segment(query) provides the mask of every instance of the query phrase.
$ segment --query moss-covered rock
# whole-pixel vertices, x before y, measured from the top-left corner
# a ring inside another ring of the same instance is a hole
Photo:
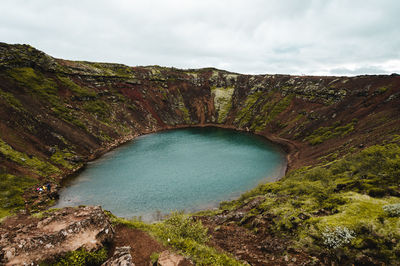
[[[221,123],[225,122],[227,116],[232,107],[232,96],[234,91],[234,87],[221,88],[213,87],[212,89],[211,87],[211,92],[214,97],[214,107],[216,111],[217,119],[216,123]]]

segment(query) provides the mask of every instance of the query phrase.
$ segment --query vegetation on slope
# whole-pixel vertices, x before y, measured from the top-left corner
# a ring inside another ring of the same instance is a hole
[[[267,126],[271,122],[290,105],[293,96],[291,95],[281,98],[274,97],[274,92],[265,93],[267,92],[258,91],[253,94],[249,95],[245,101],[243,107],[239,110],[234,122],[241,128],[247,127],[254,131],[260,131],[264,130]]]
[[[68,253],[61,257],[53,259],[55,261],[46,261],[39,264],[41,266],[51,266],[49,265],[56,266],[95,266],[100,265],[107,260],[107,249],[104,247],[96,251],[88,251],[82,248],[77,250],[68,252]]]
[[[24,207],[22,192],[32,186],[36,177],[42,183],[50,180],[56,182],[82,165],[85,158],[98,155],[102,148],[131,134],[140,134],[179,125],[195,125],[199,123],[216,123],[257,132],[267,132],[298,143],[305,157],[297,166],[312,165],[292,172],[280,181],[260,186],[234,202],[222,204],[222,209],[233,210],[258,195],[265,197],[264,202],[251,210],[240,223],[260,232],[265,218],[272,219],[268,231],[291,237],[295,246],[303,248],[314,254],[329,254],[339,259],[368,257],[378,261],[392,262],[399,258],[399,155],[398,142],[370,147],[357,154],[338,159],[339,154],[349,153],[372,144],[380,144],[391,135],[399,133],[399,78],[395,76],[325,77],[292,77],[284,75],[238,75],[214,69],[191,70],[185,71],[155,66],[130,68],[124,65],[57,60],[29,46],[0,44],[0,51],[4,55],[0,60],[0,110],[6,121],[0,121],[0,156],[1,162],[0,217],[8,215],[10,211]],[[156,226],[142,226],[165,241],[160,231],[170,232],[175,240],[167,242],[202,263],[209,257],[219,261],[225,261],[205,246],[204,239],[187,237],[186,231],[194,227],[201,236],[203,230],[193,220],[180,216],[171,224],[164,222]],[[320,127],[327,121],[333,121],[328,126]],[[326,163],[315,166],[317,161]]]
[[[29,188],[35,184],[36,180],[32,178],[26,177],[22,177],[13,175],[6,173],[5,174],[2,169],[0,173],[0,219],[10,214],[14,210],[23,208],[26,205],[22,196],[25,190]]]
[[[221,204],[221,210],[233,210],[257,196],[263,195],[265,199],[262,203],[247,213],[240,223],[245,225],[257,231],[262,220],[268,216],[272,222],[267,229],[278,235],[284,235],[293,239],[294,246],[315,255],[328,254],[332,259],[340,261],[370,259],[391,264],[400,260],[400,186],[400,147],[398,143],[388,143],[390,144],[372,146],[354,155],[347,156],[324,165],[292,171],[283,179],[277,182],[264,184],[242,195],[238,200]]]
[[[155,237],[165,245],[171,247],[189,258],[197,265],[243,265],[228,254],[222,253],[207,245],[209,238],[206,228],[202,225],[200,221],[194,221],[193,218],[182,213],[174,212],[165,220],[161,222],[152,224],[147,224],[137,220],[127,220],[110,215],[112,220],[115,224],[120,223],[130,227],[146,231]]]
[[[353,119],[353,121],[345,125],[341,126],[339,121],[335,122],[332,126],[325,127],[321,127],[316,130],[309,136],[305,139],[312,145],[314,145],[322,143],[327,140],[337,137],[342,137],[353,131],[355,126],[357,122],[357,119]]]

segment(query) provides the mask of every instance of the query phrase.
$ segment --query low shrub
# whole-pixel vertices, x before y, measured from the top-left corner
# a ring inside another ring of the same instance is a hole
[[[347,227],[343,227],[339,226],[338,227],[332,228],[326,228],[324,232],[322,233],[322,237],[324,241],[324,243],[327,247],[337,249],[335,248],[341,247],[349,243],[354,237],[355,233],[351,230],[350,231]]]
[[[107,249],[103,248],[96,251],[90,252],[82,248],[77,250],[69,252],[64,256],[55,260],[57,261],[49,261],[43,262],[39,265],[44,266],[50,265],[57,266],[95,266],[100,265],[107,260]]]
[[[178,241],[182,239],[190,239],[198,243],[203,244],[207,242],[209,238],[207,232],[207,228],[203,227],[200,221],[194,221],[192,217],[182,214],[174,211],[168,219],[160,223],[155,226],[158,231],[158,235],[165,241],[174,243],[176,239]]]
[[[269,231],[274,234],[292,239],[295,247],[304,249],[311,254],[317,255],[323,253],[330,254],[332,259],[341,262],[347,259],[365,255],[376,260],[390,264],[400,259],[400,233],[398,229],[400,225],[399,217],[400,209],[399,189],[400,163],[400,146],[394,143],[389,144],[372,146],[363,150],[357,154],[347,156],[322,165],[294,170],[279,181],[260,185],[254,189],[245,193],[237,200],[230,202],[225,202],[219,207],[223,210],[234,210],[255,197],[263,195],[266,200],[247,213],[254,213],[261,218],[269,217]],[[256,232],[257,224],[251,225]]]
[[[337,137],[342,137],[348,134],[353,131],[358,120],[354,120],[346,125],[340,126],[340,122],[336,122],[331,126],[325,127],[321,127],[317,129],[310,135],[304,140],[308,140],[311,145],[316,145],[321,143],[327,140]]]
[[[391,217],[400,217],[400,203],[396,203],[398,204],[391,204],[383,206],[383,210]]]
[[[110,212],[108,214],[114,224],[123,224],[129,227],[147,231],[168,246],[172,247],[188,257],[197,265],[244,265],[227,254],[222,253],[207,245],[209,238],[206,228],[202,225],[200,221],[196,221],[188,215],[178,212],[173,212],[169,218],[161,222],[152,224],[147,224],[138,220],[127,220],[113,216]],[[153,254],[152,259],[156,258],[158,254]]]

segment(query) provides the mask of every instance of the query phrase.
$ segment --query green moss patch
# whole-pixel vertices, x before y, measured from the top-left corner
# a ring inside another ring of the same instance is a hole
[[[60,258],[56,258],[55,261],[43,262],[38,265],[42,266],[46,266],[50,265],[59,266],[73,266],[100,265],[107,260],[107,249],[103,248],[96,251],[88,251],[82,248],[77,250],[69,252],[64,256]]]
[[[88,112],[96,116],[102,120],[107,120],[110,114],[110,109],[107,103],[101,100],[96,100],[92,101],[88,101],[84,103],[83,108]]]
[[[283,98],[273,98],[273,92],[266,94],[263,92],[256,92],[248,96],[243,107],[239,110],[236,116],[235,123],[238,123],[240,127],[246,126],[253,130],[257,131],[261,131],[265,129],[267,125],[273,121],[278,115],[287,109],[291,102],[293,95],[289,95]]]
[[[31,68],[26,67],[24,68],[16,68],[7,71],[7,74],[22,85],[29,89],[32,93],[37,95],[44,99],[51,100],[55,100],[53,96],[57,94],[58,90],[56,83],[52,80],[44,77],[42,73],[38,72]]]
[[[400,204],[400,145],[392,144],[372,146],[354,155],[350,155],[324,165],[311,168],[307,167],[291,172],[283,179],[277,182],[264,184],[242,195],[238,200],[221,204],[221,209],[233,210],[257,196],[263,195],[265,199],[262,203],[247,213],[242,222],[254,217],[272,217],[269,231],[292,238],[296,247],[305,249],[312,254],[328,253],[332,255],[334,259],[354,258],[365,255],[389,264],[400,260],[400,219],[393,213]],[[257,227],[257,222],[251,225]]]
[[[9,105],[16,110],[18,110],[20,111],[24,109],[21,103],[13,94],[0,90],[0,97]]]
[[[61,172],[58,168],[53,165],[34,156],[29,156],[26,154],[15,150],[10,146],[2,140],[0,140],[0,152],[7,158],[17,163],[22,166],[33,170],[37,174],[45,177],[50,175],[57,174]]]
[[[186,107],[182,94],[179,91],[179,94],[177,96],[178,108],[179,110],[182,114],[184,122],[188,124],[191,124],[191,120],[189,111]]]
[[[257,102],[258,103],[264,94],[263,92],[256,92],[254,93],[249,95],[241,109],[237,112],[235,120],[235,123],[239,124],[240,127],[248,126],[253,116],[253,110],[258,106]]]
[[[15,68],[7,71],[7,74],[18,83],[27,90],[46,106],[52,110],[53,114],[63,120],[85,129],[84,124],[79,119],[70,109],[66,108],[63,99],[58,95],[59,91],[59,87],[55,80],[46,77],[41,73],[31,68],[24,67],[26,68]],[[73,91],[78,95],[92,95],[94,94],[78,86],[67,78],[59,76],[58,80]]]
[[[353,121],[343,126],[340,126],[340,122],[336,122],[331,126],[325,127],[321,127],[316,130],[310,135],[304,140],[306,140],[312,145],[316,145],[322,143],[327,140],[338,137],[342,137],[348,134],[353,131],[357,122],[356,120]]]
[[[62,76],[58,75],[60,76],[57,76],[58,79],[64,86],[68,88],[73,92],[75,96],[82,97],[95,97],[96,95],[96,93],[90,89],[85,87],[80,86],[71,80],[70,78]]]
[[[24,208],[25,204],[24,205],[24,200],[22,196],[25,190],[31,187],[35,184],[36,180],[31,178],[13,175],[4,173],[0,173],[0,218],[4,217],[14,210]]]
[[[234,87],[220,88],[214,87],[212,88],[211,89],[212,95],[214,95],[214,105],[218,118],[216,122],[221,123],[225,122],[227,116],[232,107],[232,96],[234,91]]]
[[[74,168],[74,164],[73,166],[70,161],[67,160],[67,158],[72,158],[74,155],[71,153],[67,151],[60,151],[58,148],[55,153],[51,156],[50,160],[55,163],[62,166],[63,167],[71,170],[72,169]]]
[[[130,227],[146,231],[154,236],[161,241],[164,245],[169,246],[188,257],[197,265],[244,265],[225,253],[222,253],[207,245],[208,239],[207,229],[198,221],[194,221],[190,216],[180,213],[172,213],[169,218],[161,222],[153,224],[146,224],[137,220],[130,221],[112,216],[112,221],[115,223],[121,223]]]

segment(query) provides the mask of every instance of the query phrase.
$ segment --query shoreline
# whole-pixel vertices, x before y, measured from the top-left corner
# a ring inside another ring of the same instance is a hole
[[[279,153],[281,153],[284,161],[280,167],[276,169],[276,173],[275,177],[265,177],[255,186],[249,189],[250,190],[258,186],[257,185],[269,182],[275,182],[284,177],[289,170],[291,166],[289,163],[293,161],[292,156],[293,149],[290,145],[289,141],[279,138],[279,142],[277,137],[271,137],[271,135],[261,134],[263,133],[249,131],[245,129],[239,129],[229,125],[210,124],[192,125],[180,125],[172,127],[167,127],[154,130],[139,134],[130,134],[115,141],[101,150],[97,150],[90,156],[86,159],[81,167],[74,169],[75,171],[62,178],[59,185],[56,190],[57,195],[60,196],[60,191],[66,187],[70,181],[79,175],[86,168],[88,163],[97,159],[119,147],[132,141],[141,136],[167,131],[180,129],[199,128],[216,128],[227,129],[252,134],[252,135],[261,137],[265,141],[267,141],[275,145]],[[218,209],[221,201],[206,208],[196,208],[195,212],[213,210]],[[238,199],[240,196],[248,190],[235,193],[236,195],[224,201],[230,201]],[[58,199],[54,204],[45,208],[46,209],[50,209],[57,205]],[[136,217],[134,214],[132,217]]]

